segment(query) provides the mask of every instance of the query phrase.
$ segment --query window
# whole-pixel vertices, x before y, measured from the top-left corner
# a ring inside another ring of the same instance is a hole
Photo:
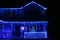
[[[11,15],[14,16],[16,16],[16,11],[12,11]]]
[[[29,25],[27,25],[26,28],[26,32],[29,32]]]
[[[43,27],[41,23],[40,25],[37,25],[37,32],[42,32],[43,31]]]
[[[36,25],[30,25],[30,32],[36,32]]]

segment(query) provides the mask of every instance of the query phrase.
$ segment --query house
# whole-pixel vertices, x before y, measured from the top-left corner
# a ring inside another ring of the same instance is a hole
[[[37,4],[36,2],[33,1],[27,4],[28,4],[20,8],[0,8],[0,18],[1,18],[0,20],[0,31],[1,33],[0,34],[1,35],[0,38],[47,38],[47,31],[46,28],[48,23],[48,21],[38,21],[36,18],[43,18],[42,20],[44,20],[45,17],[45,12],[48,9],[42,6],[40,4]],[[16,21],[17,18],[19,19],[18,21]],[[19,21],[19,20],[23,20],[23,21]],[[38,16],[37,14],[39,14]],[[5,16],[6,18],[4,18]],[[3,20],[2,18],[4,18]],[[7,21],[6,19],[8,19]],[[11,21],[13,19],[13,21]],[[27,21],[26,21],[27,18]],[[1,17],[3,17],[1,18]],[[23,18],[23,17],[25,17]],[[8,13],[9,13],[9,14]],[[27,15],[26,15],[27,14]],[[34,15],[34,16],[33,16]],[[2,33],[3,33],[3,34]]]

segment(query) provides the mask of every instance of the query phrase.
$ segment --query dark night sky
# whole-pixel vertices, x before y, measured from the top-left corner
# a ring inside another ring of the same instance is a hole
[[[24,0],[2,0],[1,2],[0,0],[1,3],[0,4],[1,6],[0,7],[19,7],[23,6],[32,1],[32,0],[26,0],[28,1]],[[38,3],[43,4],[41,5],[47,6],[48,2],[47,4],[47,0],[33,0],[35,1]]]

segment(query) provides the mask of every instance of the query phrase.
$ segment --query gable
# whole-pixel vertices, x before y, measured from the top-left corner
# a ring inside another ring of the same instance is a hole
[[[33,6],[34,4],[46,10],[47,8],[33,1],[29,3],[24,6],[24,8],[32,4]]]

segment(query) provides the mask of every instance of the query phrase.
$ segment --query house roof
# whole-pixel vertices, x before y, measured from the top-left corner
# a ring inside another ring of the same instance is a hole
[[[45,10],[47,9],[47,8],[33,1],[29,2],[31,3],[26,4],[26,5],[19,8],[0,8],[0,10],[3,9],[1,10],[6,9],[22,9],[28,6],[33,3],[39,6]]]
[[[33,1],[31,1],[31,2],[25,5],[24,8],[30,5],[31,4],[35,4],[40,7],[44,9],[45,11],[47,8]]]
[[[21,9],[25,8],[31,4],[35,4],[44,10],[43,11],[44,13],[47,8],[33,1],[29,2],[31,3],[26,4],[26,5],[19,8],[0,8],[0,13],[4,12],[4,10],[12,10]]]
[[[0,13],[4,13],[4,10],[15,10],[16,11],[18,9],[20,10],[21,9],[25,10],[22,8],[25,8],[31,4],[35,4],[41,8],[42,8],[43,12],[42,10],[43,15],[45,15],[44,12],[45,14],[45,10],[47,10],[47,8],[33,1],[30,2],[24,6],[20,7],[21,8],[0,8]]]

